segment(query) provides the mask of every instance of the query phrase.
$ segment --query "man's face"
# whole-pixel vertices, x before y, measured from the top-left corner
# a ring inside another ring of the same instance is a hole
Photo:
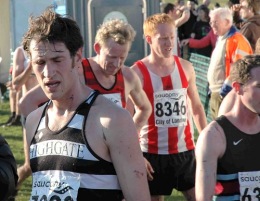
[[[214,33],[215,34],[219,36],[223,36],[226,32],[227,33],[231,26],[230,22],[226,19],[222,19],[219,15],[213,15],[215,16],[211,16],[210,23],[211,26]]]
[[[71,58],[69,50],[66,47],[64,43],[58,42],[51,43],[46,41],[47,42],[39,42],[32,40],[29,48],[31,53],[32,67],[35,74],[40,85],[48,98],[54,100],[62,99],[71,97],[73,89],[72,84],[78,80],[78,72],[76,66],[80,65],[81,56],[81,52],[79,50],[73,58]]]
[[[200,20],[202,20],[206,19],[206,14],[204,10],[203,9],[199,9],[198,12],[198,16]]]
[[[248,2],[244,0],[244,1],[241,2],[241,6],[239,12],[241,18],[245,20],[246,20],[251,17],[252,17],[253,14],[251,9],[248,8]]]
[[[100,50],[98,54],[99,56],[99,61],[98,59],[99,64],[102,69],[102,72],[106,75],[115,75],[122,66],[123,66],[126,59],[127,58],[130,47],[130,46],[129,42],[128,44],[121,45],[117,43],[112,39],[109,39],[103,47],[99,46]]]
[[[195,3],[192,1],[187,1],[187,7],[191,10],[195,9]]]
[[[175,20],[179,18],[179,14],[177,9],[175,8],[173,8],[169,13],[169,14],[172,18],[173,19]]]
[[[155,35],[150,37],[150,46],[153,52],[158,56],[164,58],[168,58],[172,56],[172,50],[174,46],[174,30],[175,30],[173,25],[168,23],[162,23],[164,24],[159,24],[155,33]]]
[[[184,0],[180,0],[179,2],[179,6],[184,6],[185,4]]]
[[[251,75],[252,77],[246,84],[242,86],[243,92],[241,99],[244,105],[250,110],[255,113],[260,114],[260,67],[256,67],[258,68],[253,68],[251,71]]]

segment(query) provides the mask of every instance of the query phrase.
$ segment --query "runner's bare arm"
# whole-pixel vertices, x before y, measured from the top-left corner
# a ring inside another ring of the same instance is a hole
[[[223,155],[225,151],[226,143],[223,131],[216,121],[212,121],[201,133],[197,141],[195,153],[196,153],[196,177],[195,181],[196,181],[195,187],[196,193],[196,200],[199,201],[212,200],[214,193],[216,181],[217,169],[217,162],[219,158]]]
[[[150,198],[148,187],[147,178],[144,161],[141,150],[139,145],[137,132],[130,114],[125,110],[118,108],[118,111],[114,111],[116,114],[116,118],[102,118],[101,121],[104,127],[104,134],[106,141],[105,141],[109,149],[112,161],[115,167],[124,196],[126,200],[134,201],[149,200]]]

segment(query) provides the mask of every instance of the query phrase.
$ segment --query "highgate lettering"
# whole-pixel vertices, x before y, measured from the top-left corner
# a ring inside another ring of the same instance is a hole
[[[84,156],[84,151],[85,145],[83,144],[76,143],[67,141],[59,140],[51,140],[49,141],[41,142],[30,146],[30,157],[31,159],[37,157],[45,156],[50,155],[59,155],[77,158],[83,158]]]

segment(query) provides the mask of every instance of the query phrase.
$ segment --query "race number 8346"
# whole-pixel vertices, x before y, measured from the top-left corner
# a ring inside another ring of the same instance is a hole
[[[177,101],[171,102],[167,101],[163,103],[159,102],[158,101],[155,105],[155,112],[156,116],[160,117],[165,116],[177,115],[177,116],[181,115],[185,115],[186,113],[186,107],[184,101]]]

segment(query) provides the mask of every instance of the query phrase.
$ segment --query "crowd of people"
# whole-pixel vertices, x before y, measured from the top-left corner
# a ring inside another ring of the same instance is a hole
[[[12,153],[5,139],[0,139],[0,185],[6,194],[0,193],[1,200],[7,200],[15,195],[26,178],[32,174],[32,186],[30,200],[90,200],[163,201],[165,195],[171,195],[173,189],[181,192],[187,201],[232,200],[256,200],[259,196],[259,186],[260,162],[256,159],[259,149],[260,130],[260,0],[230,0],[228,7],[217,5],[215,9],[210,8],[210,0],[204,0],[200,6],[196,0],[180,1],[175,4],[167,3],[162,12],[149,16],[143,22],[143,36],[151,52],[128,68],[124,63],[136,35],[135,31],[129,23],[115,19],[103,23],[97,31],[93,48],[97,55],[87,58],[83,57],[84,40],[77,22],[70,17],[57,14],[52,7],[48,7],[38,16],[30,16],[29,27],[23,38],[22,43],[15,51],[10,84],[10,106],[11,116],[4,125],[9,126],[23,125],[25,163],[17,169]],[[191,52],[211,57],[207,75],[210,92],[210,108],[213,121],[208,124],[196,85],[196,74],[189,58]],[[197,143],[194,138],[195,127],[199,134]]]

